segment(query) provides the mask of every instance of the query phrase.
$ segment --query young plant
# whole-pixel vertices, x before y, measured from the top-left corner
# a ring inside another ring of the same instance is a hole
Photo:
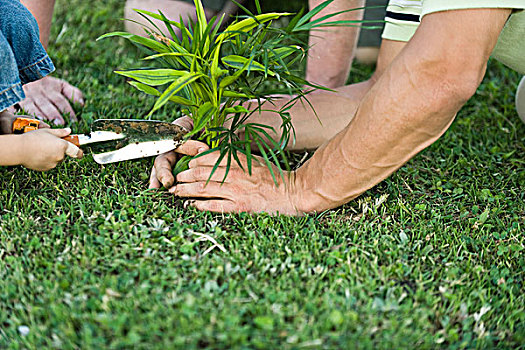
[[[251,174],[253,146],[258,150],[276,182],[277,182],[272,163],[276,165],[281,177],[283,173],[282,165],[289,168],[284,149],[294,134],[288,110],[299,100],[307,101],[305,97],[309,91],[305,87],[325,89],[307,82],[291,68],[306,55],[300,34],[315,28],[338,25],[358,25],[358,21],[327,21],[338,13],[324,16],[314,21],[309,20],[334,0],[326,1],[306,14],[300,13],[294,16],[283,29],[273,25],[275,20],[293,14],[287,13],[261,13],[260,3],[256,0],[257,15],[239,5],[247,14],[237,18],[222,31],[221,26],[224,19],[215,17],[207,21],[201,0],[194,0],[197,20],[185,25],[181,17],[179,22],[167,19],[160,10],[158,14],[142,10],[135,10],[150,23],[152,27],[145,27],[148,38],[124,32],[108,33],[99,38],[118,36],[153,51],[145,60],[157,60],[164,68],[121,71],[115,73],[134,79],[130,84],[141,91],[159,97],[148,115],[150,116],[170,101],[182,106],[181,112],[193,120],[194,128],[186,137],[194,137],[208,144],[211,152],[219,150],[220,156],[212,173],[226,156],[227,162],[226,177],[232,161],[236,161],[242,169],[239,153],[246,155],[247,172]],[[281,125],[281,138],[275,141],[269,134],[276,132],[269,124],[249,122],[250,114],[262,110],[274,112]],[[289,102],[278,108],[272,103],[278,94],[295,95]],[[167,33],[163,32],[151,19],[157,19],[164,23]],[[178,168],[187,163],[188,159],[181,159]],[[180,36],[176,36],[176,28],[180,32]]]

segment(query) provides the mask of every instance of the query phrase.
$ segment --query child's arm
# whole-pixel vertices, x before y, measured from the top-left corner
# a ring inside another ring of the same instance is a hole
[[[21,135],[4,135],[0,136],[0,166],[6,166],[21,165],[32,170],[45,171],[52,169],[68,155],[74,158],[81,158],[83,155],[83,151],[71,143],[61,139],[70,134],[71,130],[67,128],[65,129],[40,129],[35,131],[31,131]]]

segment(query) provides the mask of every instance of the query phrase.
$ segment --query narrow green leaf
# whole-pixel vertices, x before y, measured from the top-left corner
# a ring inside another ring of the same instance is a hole
[[[335,0],[329,0],[323,2],[307,13],[302,17],[301,17],[297,23],[297,26],[300,26],[310,21],[312,17],[316,15],[334,1]]]
[[[128,81],[129,84],[133,86],[140,91],[141,91],[147,94],[155,96],[160,96],[161,94],[158,90],[152,87],[142,83],[135,81]]]
[[[180,71],[171,69],[152,69],[150,70],[144,70],[122,71],[115,71],[115,73],[134,79],[142,83],[152,86],[157,86],[172,82],[189,72],[184,71]]]
[[[238,22],[235,22],[229,25],[222,34],[218,35],[215,42],[221,41],[234,36],[239,35],[239,32],[247,32],[260,24],[284,16],[288,16],[292,13],[267,13],[245,19]]]
[[[161,53],[170,52],[170,50],[167,46],[152,39],[142,37],[125,32],[111,32],[113,33],[108,33],[101,36],[97,38],[97,41],[109,37],[113,37],[115,36],[124,38],[130,40],[130,41],[144,46]]]
[[[244,57],[236,55],[230,55],[222,58],[222,62],[226,65],[233,68],[242,69],[247,63],[247,71],[261,71],[266,72],[266,67],[262,64],[251,59]],[[276,74],[268,69],[268,75],[273,76]]]
[[[223,110],[226,114],[241,113],[249,113],[249,109],[248,111],[244,106],[240,105],[237,105],[232,107],[226,108]]]
[[[156,102],[152,110],[148,115],[151,115],[169,101],[172,96],[189,84],[196,80],[203,75],[199,73],[187,73],[182,76],[172,83],[163,93]]]

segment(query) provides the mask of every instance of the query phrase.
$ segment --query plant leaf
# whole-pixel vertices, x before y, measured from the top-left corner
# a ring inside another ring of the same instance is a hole
[[[144,70],[122,71],[115,71],[115,73],[134,79],[144,84],[152,86],[156,86],[163,85],[170,82],[174,81],[180,77],[189,73],[185,71],[181,71],[170,69],[153,69],[151,70]]]
[[[142,83],[135,81],[128,81],[129,84],[133,86],[140,91],[141,91],[147,94],[156,96],[160,96],[161,94],[158,90],[152,87]]]
[[[200,73],[187,73],[182,76],[172,83],[163,93],[156,102],[153,108],[149,114],[151,116],[154,112],[160,108],[169,101],[171,97],[182,89],[189,84],[198,79],[203,75]]]
[[[266,67],[262,64],[251,59],[244,57],[236,55],[230,55],[222,58],[222,62],[226,65],[233,68],[242,69],[247,64],[247,71],[261,71],[266,72]],[[269,70],[268,69],[267,74],[274,77],[275,73]]]
[[[292,13],[267,13],[265,14],[258,15],[231,24],[226,28],[224,32],[217,36],[216,41],[217,42],[227,39],[240,34],[240,32],[247,32],[260,24],[284,16],[288,16]]]
[[[108,37],[113,37],[115,36],[124,38],[129,40],[132,42],[142,45],[160,53],[169,52],[171,51],[167,46],[152,39],[139,36],[125,32],[111,32],[113,33],[108,33],[101,36],[96,39],[97,41]]]

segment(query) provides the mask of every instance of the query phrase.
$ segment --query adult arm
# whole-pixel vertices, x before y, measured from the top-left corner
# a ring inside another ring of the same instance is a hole
[[[349,74],[359,34],[359,27],[354,27],[345,26],[341,27],[331,27],[311,31],[309,41],[309,55],[307,65],[307,70],[306,79],[311,82],[331,88],[336,88],[344,85]],[[312,19],[314,20],[328,14],[355,8],[359,8],[364,6],[364,0],[335,0]],[[357,10],[343,13],[332,18],[331,21],[344,20],[361,20],[363,17],[363,10]],[[325,0],[309,0],[309,6],[311,10],[320,4]]]
[[[176,196],[196,198],[214,198],[210,200],[199,200],[191,204],[202,210],[233,212],[241,211],[254,212],[263,211],[293,215],[330,209],[347,202],[386,178],[416,154],[439,138],[451,124],[456,113],[475,92],[485,72],[487,60],[510,13],[507,9],[477,9],[434,13],[424,17],[418,31],[380,77],[364,98],[354,117],[347,127],[317,151],[307,163],[295,172],[289,173],[279,187],[275,186],[269,172],[262,166],[257,167],[250,177],[239,169],[233,169],[225,184],[220,184],[220,176],[224,169],[219,169],[216,176],[206,186],[206,181],[218,154],[211,154],[192,160],[189,170],[178,175],[177,180],[183,182],[170,189]]]
[[[64,120],[61,113],[68,113],[73,121],[76,121],[76,115],[69,102],[70,101],[83,105],[84,103],[82,91],[61,79],[47,76],[42,79],[22,86],[27,98],[18,104],[29,114],[35,115],[40,118],[52,121],[58,125],[64,125]],[[36,19],[39,26],[41,44],[47,49],[49,41],[51,27],[55,0],[21,0],[22,4],[27,7]]]

